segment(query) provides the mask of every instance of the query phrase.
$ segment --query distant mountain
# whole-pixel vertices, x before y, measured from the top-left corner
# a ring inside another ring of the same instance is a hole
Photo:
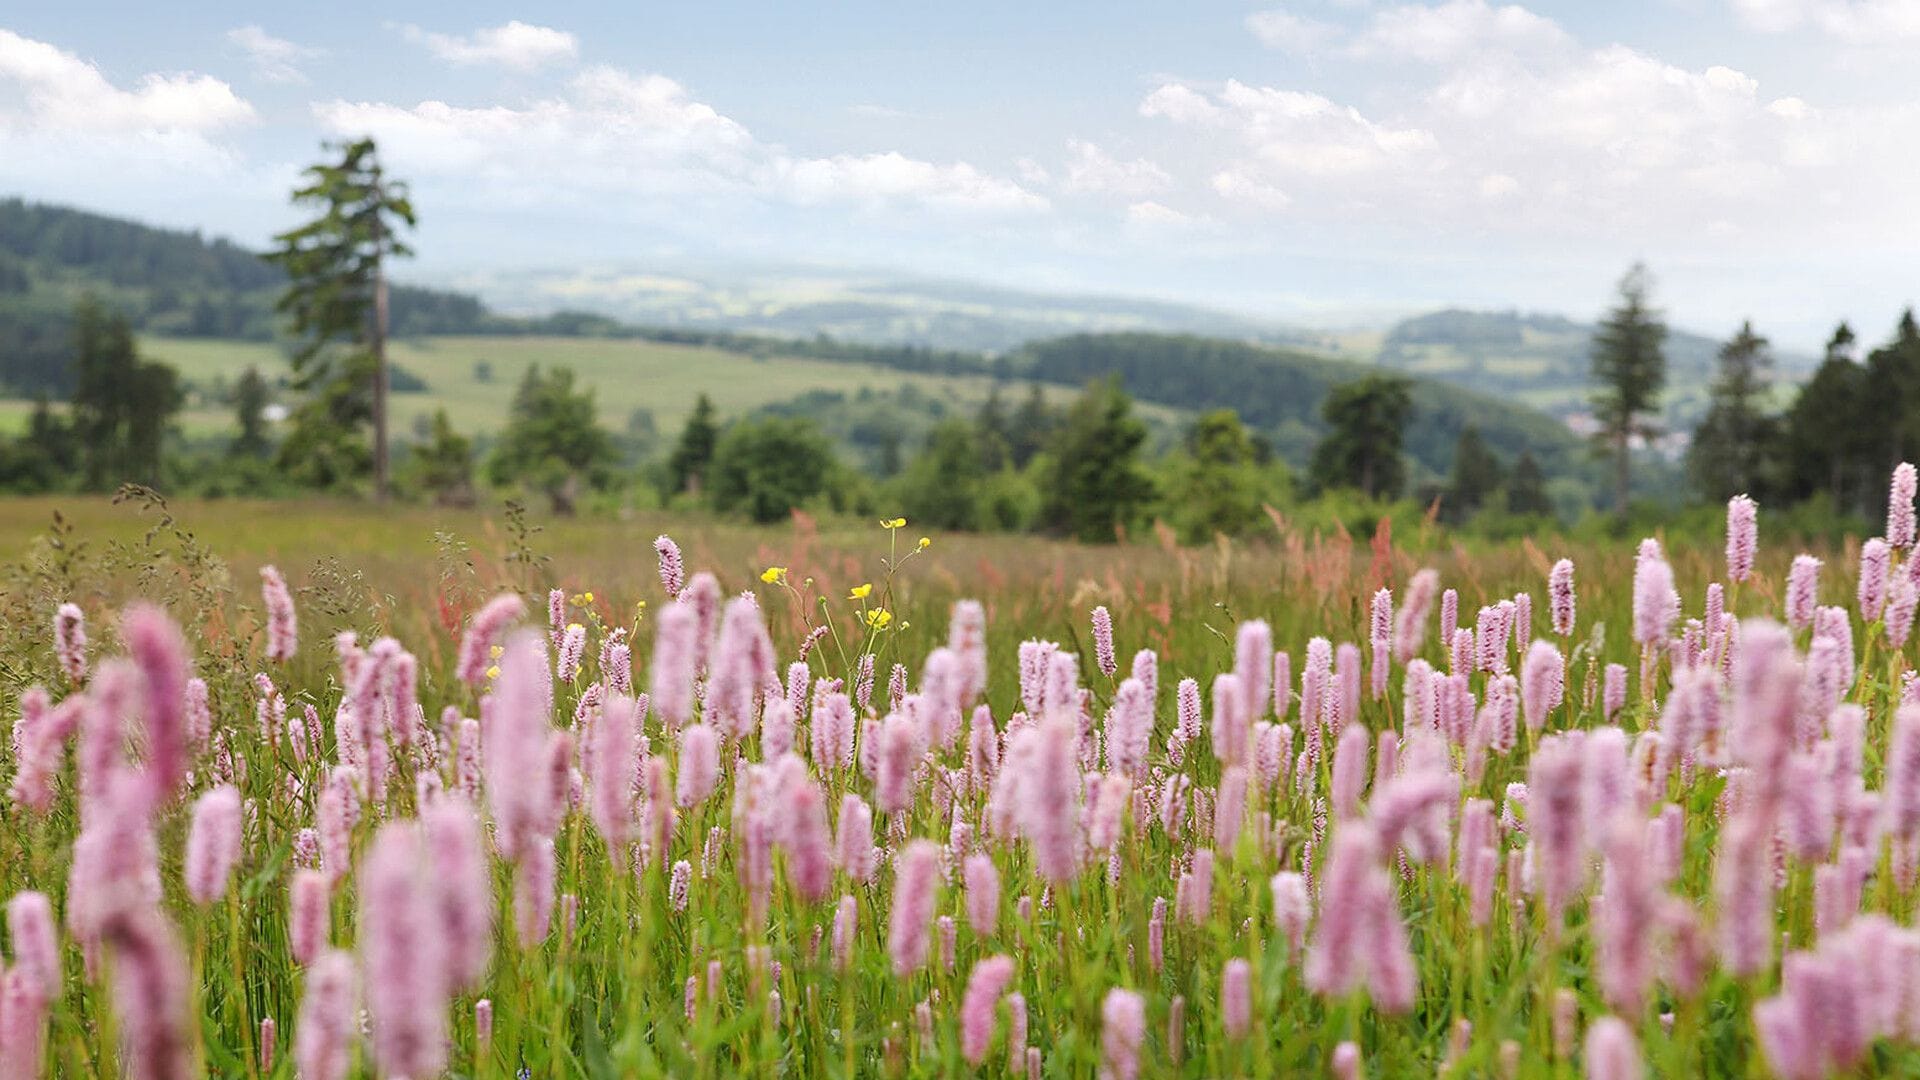
[[[705,272],[618,269],[482,274],[460,282],[500,309],[533,317],[559,307],[594,312],[617,320],[654,327],[798,337],[829,336],[837,341],[1001,353],[1035,340],[1074,333],[1132,331],[1187,333],[1331,350],[1335,339],[1319,332],[1201,306],[1144,299],[1039,293],[965,282],[890,277],[879,273],[733,267]]]
[[[1448,309],[1405,319],[1394,325],[1381,342],[1375,360],[1381,367],[1470,387],[1538,408],[1562,417],[1585,411],[1590,390],[1590,360],[1593,326],[1556,315]],[[1669,369],[1665,405],[1669,426],[1689,429],[1703,411],[1720,341],[1670,326],[1665,346]],[[1775,350],[1775,379],[1788,383],[1803,380],[1817,364],[1815,357]]]

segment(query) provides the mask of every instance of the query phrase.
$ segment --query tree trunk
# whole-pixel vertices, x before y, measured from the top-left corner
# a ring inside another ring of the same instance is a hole
[[[1623,520],[1627,517],[1629,505],[1630,469],[1630,433],[1624,429],[1615,436],[1616,448],[1615,509],[1618,517]]]
[[[386,353],[386,341],[388,325],[388,290],[383,264],[384,228],[377,211],[374,216],[374,232],[376,249],[374,267],[374,313],[372,333],[372,349],[375,369],[372,402],[374,484],[376,501],[384,503],[388,495],[389,460],[388,453],[388,397],[389,383]]]

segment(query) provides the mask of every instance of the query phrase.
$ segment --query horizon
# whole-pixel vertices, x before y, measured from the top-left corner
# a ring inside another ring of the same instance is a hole
[[[993,6],[964,19],[863,7],[725,20],[659,8],[625,19],[594,5],[532,13],[499,5],[281,13],[261,24],[241,5],[211,5],[138,39],[114,32],[113,3],[18,14],[0,24],[0,187],[28,198],[229,238],[256,250],[298,217],[285,192],[325,139],[375,134],[393,173],[411,182],[422,218],[409,278],[453,287],[486,275],[612,265],[691,275],[697,267],[799,266],[809,271],[958,282],[1038,294],[1174,302],[1299,327],[1381,326],[1403,315],[1451,307],[1597,318],[1629,263],[1644,258],[1673,324],[1723,339],[1748,316],[1782,348],[1815,351],[1842,318],[1871,341],[1913,300],[1903,262],[1920,237],[1907,132],[1920,128],[1920,97],[1886,61],[1920,36],[1920,4],[1658,2],[1612,11],[1452,0],[1439,4],[1209,5],[1198,13],[1130,12],[1087,36],[1084,6],[1024,13]]]

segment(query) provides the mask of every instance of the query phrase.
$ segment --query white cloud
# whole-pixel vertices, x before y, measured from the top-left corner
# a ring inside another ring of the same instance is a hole
[[[1485,51],[1550,53],[1570,46],[1573,40],[1554,22],[1518,5],[1495,6],[1484,0],[1450,0],[1437,6],[1413,5],[1398,6],[1379,11],[1352,47],[1354,55],[1412,59],[1433,63],[1450,63]]]
[[[1283,9],[1272,9],[1251,13],[1246,20],[1247,29],[1266,47],[1293,54],[1310,54],[1318,51],[1332,41],[1338,34],[1338,28],[1334,25],[1294,14]]]
[[[1419,167],[1435,148],[1434,135],[1422,129],[1377,123],[1355,110],[1315,93],[1251,86],[1231,79],[1218,94],[1209,96],[1190,86],[1171,84],[1155,89],[1141,105],[1142,115],[1225,133],[1256,158],[1262,171],[1322,177],[1354,177]]]
[[[266,81],[280,83],[305,83],[308,79],[300,66],[303,62],[324,55],[324,50],[305,46],[273,36],[257,25],[247,25],[227,31],[226,40],[246,53],[256,74]]]
[[[254,120],[254,110],[223,81],[197,73],[147,74],[133,90],[113,86],[93,64],[51,45],[0,28],[0,83],[13,83],[23,92],[25,110],[0,110],[0,127],[27,126],[72,133],[203,134]]]
[[[1172,186],[1172,177],[1158,165],[1146,159],[1127,161],[1116,160],[1095,143],[1069,138],[1067,145],[1070,154],[1063,183],[1065,190],[1078,193],[1107,194],[1135,198],[1163,191]]]
[[[401,31],[407,40],[422,44],[438,58],[457,65],[493,65],[521,71],[529,71],[554,63],[576,59],[579,50],[578,39],[573,33],[514,20],[500,26],[479,29],[466,36],[430,32],[413,25],[402,26]]]
[[[1251,175],[1242,168],[1234,168],[1215,173],[1209,184],[1217,194],[1228,201],[1242,203],[1264,210],[1281,210],[1293,205],[1292,197],[1275,185]]]
[[[992,175],[966,162],[937,163],[890,152],[803,157],[755,138],[745,127],[692,95],[669,77],[594,66],[574,77],[561,95],[516,106],[465,107],[432,100],[413,106],[335,101],[315,107],[322,126],[336,135],[377,135],[399,170],[456,181],[518,201],[676,193],[705,198],[740,194],[806,205],[836,202],[875,206],[899,203],[994,213],[1045,209],[1047,200],[1012,181]]]
[[[1732,6],[1747,25],[1764,33],[1783,33],[1811,27],[1850,45],[1893,45],[1920,39],[1920,3],[1915,0],[1732,0]]]

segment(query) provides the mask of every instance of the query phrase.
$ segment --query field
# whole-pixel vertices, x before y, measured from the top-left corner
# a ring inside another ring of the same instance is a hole
[[[909,523],[805,520],[770,530],[681,515],[553,522],[343,504],[62,500],[0,502],[0,697],[19,710],[0,845],[11,966],[0,986],[0,1075],[513,1076],[1712,1076],[1913,1075],[1920,1067],[1920,933],[1911,928],[1920,837],[1920,708],[1900,708],[1912,657],[1911,515],[1863,552],[1881,587],[1858,590],[1858,541],[1806,559],[1767,530],[1729,545],[1462,545],[1442,531],[1366,538],[1276,528],[1251,542],[1186,550],[1154,536],[1103,549],[1028,538],[927,536]],[[55,630],[63,602],[77,603],[89,644]]]
[[[425,382],[427,391],[394,395],[394,431],[403,438],[443,407],[457,431],[490,434],[504,425],[515,388],[528,365],[571,367],[582,384],[595,389],[601,424],[623,431],[635,409],[651,411],[658,432],[677,433],[703,392],[726,418],[812,391],[897,391],[910,387],[930,397],[970,411],[986,398],[993,381],[985,377],[924,375],[871,366],[786,357],[757,358],[718,349],[632,340],[482,336],[425,338],[397,341],[390,351],[391,362]],[[198,339],[148,337],[141,340],[142,354],[177,367],[185,381],[205,391],[233,382],[250,364],[272,379],[287,373],[287,361],[272,344]],[[231,410],[202,402],[182,416],[181,426],[191,436],[231,430]],[[1051,388],[1050,398],[1062,402],[1073,394],[1068,388]],[[477,376],[482,365],[490,370],[484,379]]]

